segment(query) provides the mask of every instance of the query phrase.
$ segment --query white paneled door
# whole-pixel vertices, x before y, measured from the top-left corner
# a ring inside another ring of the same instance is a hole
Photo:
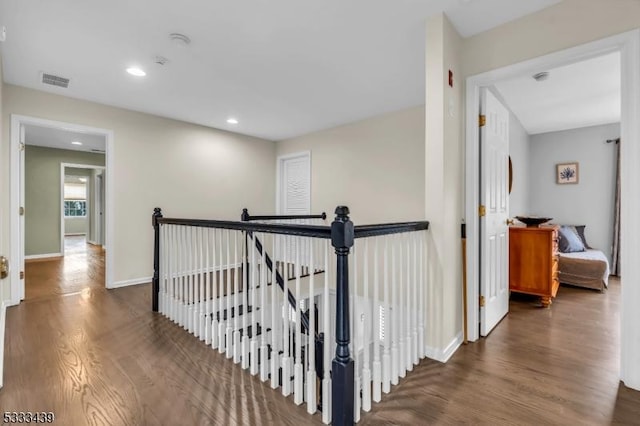
[[[480,233],[481,272],[480,279],[480,334],[485,337],[509,311],[508,265],[508,226],[507,222],[509,210],[508,185],[509,127],[509,114],[507,110],[495,96],[485,88],[481,96],[481,112],[486,122],[480,129],[480,198],[481,202]]]
[[[278,213],[282,215],[299,215],[310,214],[310,188],[311,184],[310,155],[309,151],[290,155],[279,157],[278,161],[279,175],[279,188]]]

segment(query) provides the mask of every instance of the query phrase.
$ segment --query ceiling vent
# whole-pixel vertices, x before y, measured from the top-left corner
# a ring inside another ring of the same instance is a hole
[[[41,82],[45,84],[64,88],[68,88],[70,79],[42,72],[41,77],[42,75]]]

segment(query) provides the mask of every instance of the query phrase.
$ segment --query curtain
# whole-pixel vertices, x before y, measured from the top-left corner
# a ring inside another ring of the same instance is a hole
[[[614,217],[613,237],[612,248],[612,257],[611,274],[618,276],[620,275],[620,215],[621,189],[620,162],[620,138],[616,142],[616,183],[615,194]]]

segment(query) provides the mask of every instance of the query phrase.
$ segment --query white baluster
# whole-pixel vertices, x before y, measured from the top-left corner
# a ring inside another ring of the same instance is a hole
[[[398,239],[394,236],[392,239],[391,259],[392,271],[392,304],[389,317],[389,328],[392,346],[391,349],[391,383],[396,386],[399,382],[399,316],[401,311],[398,296],[398,288],[400,285],[401,280],[398,279],[398,271],[396,261],[396,252],[398,243]]]
[[[236,269],[235,262],[232,263],[232,257],[230,256],[231,238],[231,229],[227,233],[227,265],[228,263],[226,286],[226,318],[225,341],[226,358],[231,359],[233,356],[233,349],[232,345],[233,333],[232,310],[232,302],[233,296],[231,284],[233,279],[231,275],[235,275]],[[237,250],[237,232],[233,231],[233,243],[234,258],[237,258],[236,252]]]
[[[425,242],[424,238],[426,234],[425,230],[419,233],[420,249],[419,257],[420,259],[420,274],[418,304],[419,302],[418,311],[418,353],[421,360],[425,357],[424,332],[424,320],[425,314],[424,307],[425,303],[424,296],[424,289],[426,285],[426,281],[425,277],[426,271],[425,265],[426,259]]]
[[[239,306],[241,302],[239,299],[240,293],[240,277],[244,272],[241,263],[238,262],[238,252],[242,258],[243,256],[244,248],[244,244],[242,244],[242,237],[240,240],[240,249],[238,250],[237,232],[235,233],[236,243],[234,254],[234,262],[235,266],[233,292],[233,330],[232,341],[233,351],[233,362],[237,364],[241,362],[241,335],[239,327],[239,319],[240,311]],[[242,232],[240,236],[245,237],[244,241],[246,241],[246,233]]]
[[[188,302],[189,306],[188,317],[188,328],[190,333],[196,335],[195,325],[196,323],[196,317],[197,313],[195,307],[195,261],[194,248],[193,227],[189,226],[187,233],[187,254],[188,276]]]
[[[406,271],[407,271],[405,292],[406,290],[406,303],[404,308],[405,314],[406,329],[405,330],[406,335],[405,356],[405,362],[406,370],[412,371],[413,367],[412,358],[411,322],[411,288],[412,276],[411,259],[412,257],[410,239],[408,234],[405,234],[405,244],[407,249],[406,262]]]
[[[324,265],[325,275],[323,298],[323,330],[324,334],[323,353],[323,369],[322,392],[322,422],[328,425],[331,421],[332,414],[331,387],[330,371],[331,369],[331,362],[330,358],[331,354],[331,343],[333,334],[330,329],[330,311],[329,270],[329,240],[324,241]]]
[[[253,234],[248,236],[245,256],[243,258],[243,286],[242,297],[243,301],[242,316],[242,338],[241,347],[242,351],[241,360],[241,366],[244,370],[249,368],[249,348],[248,325],[249,287],[250,273],[249,268],[251,267],[248,263],[248,257],[254,243]]]
[[[170,263],[171,273],[171,279],[172,281],[171,286],[170,319],[175,322],[178,315],[177,295],[178,291],[178,278],[177,269],[178,255],[177,230],[177,226],[173,225],[169,225],[171,226],[170,232],[171,238],[171,259]]]
[[[282,392],[285,397],[292,393],[291,384],[291,370],[292,364],[290,348],[290,305],[288,299],[289,288],[288,284],[289,278],[289,256],[291,248],[291,238],[287,236],[284,237],[285,250],[283,251],[285,259],[284,290],[283,295],[284,317],[283,321],[284,327],[283,336],[284,346],[284,350],[282,362]]]
[[[248,313],[251,326],[250,349],[250,374],[255,375],[259,373],[258,359],[257,320],[258,320],[257,311],[259,308],[257,302],[256,294],[259,276],[259,260],[256,259],[257,243],[257,234],[253,233],[253,242],[251,246],[251,264],[250,268],[251,274],[249,297],[251,309],[251,313]]]
[[[222,272],[222,265],[218,261],[218,236],[222,232],[214,228],[211,234],[211,246],[212,248],[211,257],[213,265],[212,266],[212,317],[212,348],[214,349],[218,348],[219,340],[219,318],[220,314],[218,292],[218,286],[219,276]]]
[[[219,261],[220,265],[219,274],[219,300],[218,298],[219,305],[218,310],[219,314],[218,333],[218,349],[219,353],[225,353],[226,335],[226,329],[225,298],[224,294],[225,282],[225,278],[227,278],[230,272],[229,267],[229,230],[220,230]],[[226,262],[223,255],[225,252],[224,247],[225,235],[226,233],[226,241],[227,245],[226,256]]]
[[[267,273],[266,250],[267,250],[265,237],[263,233],[261,240],[263,245],[262,250],[260,274],[261,272],[260,287],[260,310],[261,342],[259,350],[260,364],[260,377],[263,382],[268,380],[268,362],[267,329],[266,313],[267,307],[266,294],[267,296]]]
[[[375,402],[379,402],[381,399],[382,376],[380,356],[380,337],[379,296],[379,266],[378,247],[379,243],[377,239],[375,239],[374,258],[373,262],[374,266],[374,295],[372,303],[370,304],[372,312],[372,320],[375,325],[373,339],[373,346],[374,356],[372,372],[373,372],[372,399]]]
[[[313,265],[315,265],[314,252],[314,248],[315,240],[311,240],[309,248],[309,264],[312,265],[310,271],[310,278],[309,319],[308,342],[307,348],[308,358],[307,385],[307,413],[314,414],[317,410],[316,386],[317,378],[315,367],[315,337],[316,333],[315,314],[315,296],[314,277],[315,277]]]
[[[371,411],[371,376],[370,353],[371,328],[370,325],[371,320],[370,315],[370,310],[371,302],[369,298],[369,251],[368,247],[370,239],[366,238],[363,240],[364,250],[363,270],[364,278],[363,311],[364,318],[363,323],[362,345],[363,347],[362,386],[362,409],[366,412]]]
[[[294,267],[295,273],[295,299],[296,303],[295,310],[295,353],[294,376],[294,403],[299,406],[303,401],[303,368],[301,356],[302,354],[302,340],[300,306],[301,296],[300,290],[301,260],[300,252],[304,247],[304,243],[301,237],[295,237],[295,263]]]
[[[384,295],[383,311],[384,315],[384,328],[383,332],[384,336],[384,350],[382,358],[382,391],[385,393],[389,393],[391,389],[391,366],[390,339],[391,341],[389,326],[391,314],[389,295],[390,279],[389,281],[388,254],[388,237],[384,236],[384,248],[383,259],[384,287],[383,291]]]
[[[407,308],[405,304],[406,300],[405,287],[406,273],[403,261],[403,253],[407,253],[404,246],[404,238],[401,233],[398,238],[398,258],[399,280],[398,290],[399,294],[398,303],[398,316],[397,314],[398,332],[399,347],[398,358],[398,375],[402,378],[406,377],[405,348],[405,329],[404,310]]]
[[[278,293],[277,272],[278,259],[280,258],[278,253],[280,236],[274,233],[272,241],[272,249],[273,257],[272,264],[271,287],[271,388],[276,389],[279,385],[278,379],[280,364],[280,356],[279,351],[280,347],[280,320],[282,316],[282,312],[279,301],[277,297]]]
[[[210,345],[211,343],[211,317],[212,313],[211,306],[212,303],[211,298],[211,262],[210,258],[211,254],[210,243],[210,235],[211,231],[209,227],[203,230],[203,250],[205,274],[204,276],[205,294],[205,344]]]
[[[412,237],[414,250],[413,263],[414,272],[412,304],[412,327],[413,325],[412,333],[413,361],[413,365],[418,365],[419,361],[418,346],[418,291],[419,281],[418,248],[418,232],[412,232]]]
[[[166,269],[166,243],[167,243],[165,234],[166,230],[165,226],[158,224],[159,228],[159,246],[160,250],[159,263],[158,267],[159,267],[158,275],[159,279],[158,304],[158,310],[161,314],[165,314],[165,307],[164,307],[166,283],[165,279]]]
[[[188,294],[187,259],[187,226],[180,226],[181,236],[181,245],[180,254],[181,260],[181,290],[180,299],[181,305],[180,324],[184,329],[188,329]]]
[[[357,308],[362,304],[358,302],[358,258],[359,248],[358,240],[356,240],[352,249],[353,271],[353,282],[351,287],[350,325],[350,334],[351,338],[350,345],[350,349],[354,362],[354,423],[360,422],[362,402],[361,401],[361,383],[360,370],[361,370],[357,335],[362,326],[360,320],[360,316]]]

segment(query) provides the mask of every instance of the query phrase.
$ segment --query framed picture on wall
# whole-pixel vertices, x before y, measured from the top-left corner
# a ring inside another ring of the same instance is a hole
[[[570,163],[561,163],[556,165],[556,179],[558,184],[577,184],[579,181],[579,162],[572,162]]]

